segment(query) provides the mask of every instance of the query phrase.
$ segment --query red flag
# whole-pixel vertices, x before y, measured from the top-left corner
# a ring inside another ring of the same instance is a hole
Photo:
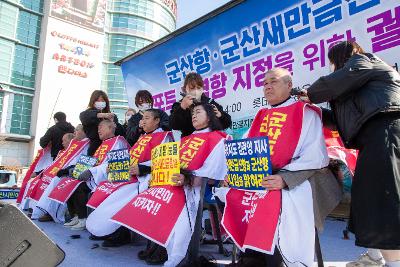
[[[243,251],[248,248],[265,253],[272,254],[274,251],[274,239],[280,213],[281,205],[281,191],[262,192],[248,191],[242,190],[230,189],[226,197],[226,205],[222,222],[223,226],[238,247]]]
[[[53,200],[62,204],[66,203],[76,189],[82,182],[74,178],[63,178],[58,184],[52,191],[49,195],[48,198]]]
[[[167,244],[172,234],[172,231],[185,205],[185,194],[182,187],[166,186],[156,186],[145,191],[135,197],[112,218],[113,221],[126,227],[142,235],[156,243],[165,247]]]
[[[119,189],[120,187],[130,183],[133,183],[131,182],[127,182],[113,183],[106,181],[100,183],[97,187],[95,191],[88,201],[87,206],[93,209],[95,209],[110,195],[115,191]]]

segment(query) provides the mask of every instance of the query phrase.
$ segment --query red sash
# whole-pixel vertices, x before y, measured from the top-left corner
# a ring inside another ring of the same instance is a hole
[[[36,155],[27,172],[25,176],[24,177],[21,187],[18,197],[16,201],[17,203],[21,203],[22,199],[23,196],[26,189],[26,186],[32,175],[37,165],[41,159],[42,159],[46,152],[50,153],[50,149],[47,147],[43,149],[39,149]]]
[[[198,169],[203,166],[205,161],[209,155],[220,141],[227,136],[224,132],[214,131],[213,132],[201,133],[196,133],[185,137],[181,139],[180,154],[181,168],[193,171]]]
[[[150,134],[142,135],[139,139],[130,150],[131,164],[136,164],[144,162],[151,160],[151,150],[155,147],[161,144],[164,140],[171,132],[167,131],[168,132],[159,132]],[[110,195],[124,185],[136,182],[138,181],[136,177],[132,177],[132,180],[128,182],[113,183],[106,181],[100,183],[96,189],[92,196],[88,201],[87,206],[93,209],[95,209]]]
[[[53,163],[53,164],[44,171],[39,182],[37,183],[35,188],[29,196],[32,199],[38,201],[42,195],[44,191],[50,183],[52,179],[56,176],[58,171],[68,164],[71,160],[81,153],[85,146],[89,144],[89,140],[81,140],[83,141],[72,140],[67,149],[60,153]]]
[[[155,186],[143,192],[134,198],[115,215],[112,220],[142,235],[156,243],[165,247],[168,243],[178,219],[185,206],[185,193],[183,187],[167,186]],[[202,167],[206,159],[220,141],[226,137],[225,133],[215,131],[206,133],[198,133],[182,138],[180,146],[180,153],[181,167],[190,170],[196,170]]]
[[[239,248],[243,251],[248,248],[270,254],[274,252],[274,238],[281,208],[281,191],[257,192],[253,192],[242,190],[230,189],[226,197],[226,204],[222,224]],[[271,155],[271,159],[273,167],[279,169],[290,163],[298,143],[300,137],[302,126],[304,111],[306,104],[302,102],[296,102],[288,106],[260,110],[254,120],[249,131],[248,138],[267,136],[269,137]],[[319,108],[311,106],[317,113]]]
[[[62,179],[49,195],[49,198],[55,201],[63,204],[68,201],[68,200],[76,189],[76,188],[83,182],[71,177],[67,177]],[[117,136],[118,137],[111,138],[103,141],[96,151],[93,157],[99,158],[97,166],[104,162],[107,153],[112,150],[119,140],[120,141],[126,142],[123,137]]]

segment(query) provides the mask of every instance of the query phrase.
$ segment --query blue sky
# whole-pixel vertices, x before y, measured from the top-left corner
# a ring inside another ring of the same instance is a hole
[[[178,10],[177,29],[204,15],[230,1],[228,0],[177,0]]]

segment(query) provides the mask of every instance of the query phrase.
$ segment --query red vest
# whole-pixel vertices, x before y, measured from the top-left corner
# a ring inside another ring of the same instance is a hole
[[[180,149],[180,153],[181,169],[187,169],[193,171],[198,169],[202,167],[206,159],[216,146],[221,140],[221,139],[225,139],[227,135],[225,133],[218,131],[212,131],[214,132],[199,133],[195,133],[185,137],[181,139]]]

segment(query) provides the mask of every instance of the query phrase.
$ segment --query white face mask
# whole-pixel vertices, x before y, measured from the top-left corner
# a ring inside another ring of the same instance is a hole
[[[139,111],[143,111],[142,112],[152,108],[151,104],[149,103],[144,103],[138,106]]]
[[[99,110],[103,110],[106,106],[106,102],[100,101],[96,101],[94,104],[95,108]]]
[[[193,96],[196,100],[200,102],[201,101],[201,97],[203,93],[203,89],[197,89],[195,90],[191,90],[189,93],[189,95]]]
[[[127,115],[126,117],[126,121],[130,121],[128,120],[133,116],[131,115]]]

